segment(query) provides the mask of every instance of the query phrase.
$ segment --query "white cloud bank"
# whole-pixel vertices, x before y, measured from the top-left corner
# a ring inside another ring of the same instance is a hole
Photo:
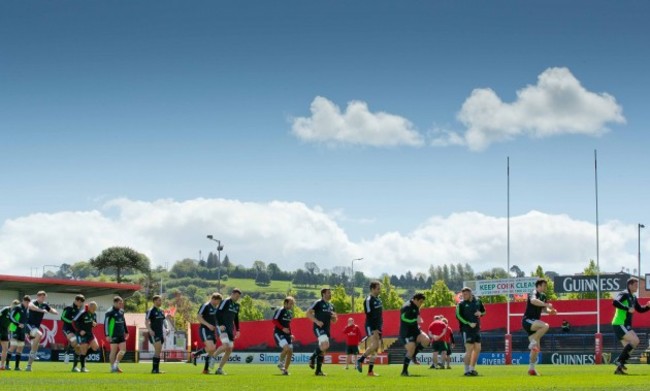
[[[107,203],[102,210],[32,215],[5,221],[0,228],[0,274],[14,274],[29,275],[30,267],[74,262],[95,256],[108,246],[129,246],[148,255],[156,265],[164,265],[186,257],[197,258],[199,250],[208,251],[215,246],[204,237],[210,233],[222,241],[231,261],[249,266],[257,259],[278,264],[284,269],[296,269],[308,261],[315,261],[323,268],[348,265],[350,259],[363,256],[365,260],[356,266],[370,275],[403,273],[407,270],[427,272],[429,266],[454,262],[470,263],[476,272],[506,265],[506,218],[488,216],[475,212],[456,213],[446,217],[431,217],[410,233],[391,232],[358,242],[352,242],[338,223],[317,207],[312,208],[297,202],[253,203],[221,199],[198,199],[181,202],[166,199],[149,202],[118,199]],[[538,265],[562,274],[580,272],[595,255],[595,228],[592,223],[574,220],[565,215],[551,215],[533,211],[511,219],[511,262],[528,273]],[[614,221],[600,225],[601,266],[604,271],[619,271],[623,267],[636,268],[636,225],[627,225]]]
[[[295,136],[302,140],[310,142],[321,142],[334,145],[344,144],[365,145],[380,147],[389,147],[401,145],[414,146],[420,146],[424,144],[423,138],[410,121],[400,116],[382,112],[373,113],[369,109],[367,103],[359,101],[349,102],[345,112],[341,112],[340,108],[331,101],[323,97],[316,96],[310,105],[311,117],[298,117],[292,119],[292,131]]]
[[[301,140],[335,145],[344,144],[381,147],[402,145],[419,147],[426,143],[435,146],[465,146],[474,151],[484,150],[494,143],[508,141],[519,137],[542,138],[553,136],[573,134],[598,137],[608,131],[607,123],[625,123],[622,108],[611,94],[591,92],[584,88],[568,68],[549,68],[540,74],[536,85],[529,85],[518,91],[516,100],[511,103],[504,102],[491,88],[476,88],[466,100],[457,115],[457,119],[466,128],[462,133],[443,129],[433,129],[426,138],[407,118],[382,112],[372,113],[364,101],[350,101],[345,112],[328,99],[318,96],[311,103],[311,116],[292,118],[292,133]]]

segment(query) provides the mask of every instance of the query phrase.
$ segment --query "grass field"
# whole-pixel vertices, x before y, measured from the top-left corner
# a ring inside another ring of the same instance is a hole
[[[33,372],[0,371],[0,390],[37,390],[41,391],[60,390],[139,390],[143,391],[158,390],[273,390],[390,390],[407,389],[414,390],[425,389],[454,390],[610,390],[647,390],[650,379],[650,365],[629,365],[629,376],[614,376],[612,365],[559,366],[539,365],[538,370],[543,376],[533,377],[527,375],[527,366],[479,366],[480,377],[462,377],[462,368],[457,366],[450,370],[431,370],[424,366],[412,366],[410,370],[412,376],[406,379],[399,376],[401,367],[396,365],[375,367],[380,377],[370,378],[351,369],[346,371],[340,365],[324,365],[327,377],[315,377],[307,365],[297,365],[290,368],[291,376],[281,376],[277,367],[268,364],[248,365],[237,364],[225,366],[228,376],[200,375],[201,368],[186,364],[161,364],[161,369],[168,373],[160,375],[150,375],[150,364],[122,364],[123,374],[109,374],[107,364],[89,364],[90,373],[69,373],[70,366],[62,363],[42,363],[36,362]]]

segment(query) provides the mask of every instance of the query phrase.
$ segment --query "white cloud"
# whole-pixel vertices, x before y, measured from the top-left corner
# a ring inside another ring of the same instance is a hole
[[[388,232],[360,242],[352,242],[335,220],[317,207],[311,208],[302,203],[273,201],[266,203],[255,203],[221,199],[197,199],[185,201],[161,200],[149,202],[119,199],[108,202],[102,210],[32,215],[5,221],[0,228],[0,269],[2,273],[28,275],[31,267],[85,260],[98,254],[105,248],[114,245],[129,246],[148,255],[156,265],[166,264],[186,257],[197,258],[199,250],[214,251],[214,244],[204,237],[211,233],[222,241],[231,261],[250,266],[255,259],[278,263],[282,268],[293,270],[308,261],[317,262],[323,268],[348,265],[351,258],[364,257],[357,267],[370,275],[377,276],[382,273],[400,274],[406,270],[427,272],[429,266],[452,262],[470,263],[476,272],[496,267],[506,267],[506,219],[473,212],[456,213],[446,217],[432,217],[411,232]],[[511,262],[528,273],[538,265],[561,274],[579,272],[595,257],[595,226],[591,223],[572,219],[565,215],[551,215],[536,211],[511,218]],[[613,221],[600,225],[601,266],[604,271],[619,271],[623,267],[636,268],[636,226]]]
[[[537,138],[566,134],[577,134],[591,136],[598,136],[608,131],[606,123],[624,123],[625,119],[622,113],[622,109],[613,96],[606,93],[596,93],[586,90],[567,68],[548,68],[538,76],[537,85],[530,85],[518,91],[516,100],[511,103],[504,103],[491,88],[475,89],[463,104],[457,118],[467,129],[463,135],[453,132],[445,132],[433,141],[433,145],[443,146],[463,144],[474,150],[486,149],[491,143],[506,141],[522,136]]]
[[[351,144],[356,145],[367,145],[379,147],[384,146],[388,147],[401,145],[414,146],[420,146],[424,144],[423,138],[410,121],[400,116],[382,112],[371,113],[366,102],[354,101],[349,102],[346,110],[343,114],[339,107],[329,100],[323,97],[317,96],[310,105],[311,117],[298,117],[292,119],[292,133],[300,139],[310,142],[320,142],[333,145]]]

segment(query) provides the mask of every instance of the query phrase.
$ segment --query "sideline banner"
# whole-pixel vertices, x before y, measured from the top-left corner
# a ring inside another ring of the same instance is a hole
[[[573,352],[563,352],[543,355],[542,364],[563,365],[591,365],[595,364],[595,353]],[[611,360],[611,353],[602,353],[603,364],[609,364]]]
[[[243,364],[277,364],[279,360],[280,352],[233,352],[228,359],[228,363]],[[345,363],[347,355],[343,352],[333,352],[324,354],[324,364],[341,364]],[[312,353],[294,353],[292,359],[292,364],[308,364]],[[375,365],[383,365],[388,364],[388,356],[386,353],[378,354],[375,360]],[[196,362],[204,362],[204,357],[199,358]],[[220,361],[221,357],[217,360]]]
[[[535,287],[536,278],[512,278],[508,279],[481,280],[471,281],[467,281],[463,284],[473,289],[474,296],[488,296],[512,294],[526,294],[531,292]]]

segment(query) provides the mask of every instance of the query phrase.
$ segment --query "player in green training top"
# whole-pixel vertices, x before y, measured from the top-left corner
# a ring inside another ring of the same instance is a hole
[[[11,306],[4,307],[0,312],[0,342],[2,349],[2,354],[0,362],[0,371],[5,369],[4,363],[9,361],[7,359],[8,355],[7,352],[9,348],[9,328],[12,323],[10,318],[11,310],[15,307],[20,305],[20,301],[14,300]]]
[[[617,367],[614,373],[618,375],[626,375],[626,362],[630,357],[630,352],[637,347],[640,341],[638,336],[632,328],[632,318],[634,312],[644,313],[650,310],[650,302],[645,304],[645,306],[640,305],[634,293],[638,288],[639,281],[633,277],[627,280],[627,289],[617,294],[616,298],[613,300],[613,304],[616,309],[612,323],[615,335],[621,342],[624,347],[616,361]]]
[[[463,300],[458,303],[456,309],[456,318],[458,319],[464,342],[465,348],[465,356],[464,358],[465,370],[464,376],[478,376],[478,372],[475,369],[481,349],[480,318],[486,314],[485,308],[480,300],[473,295],[472,291],[468,286],[461,289]]]
[[[73,325],[77,331],[77,335],[79,347],[79,357],[81,365],[81,369],[80,372],[86,373],[88,371],[85,365],[88,351],[89,348],[95,351],[99,351],[99,345],[93,333],[93,330],[97,324],[96,312],[97,306],[96,302],[92,301],[76,315],[73,321]]]
[[[113,307],[105,315],[104,325],[105,327],[105,335],[110,344],[110,352],[109,359],[111,366],[111,372],[122,373],[122,371],[119,367],[120,360],[121,360],[126,352],[126,341],[129,336],[124,316],[124,302],[122,298],[116,295],[113,300]]]
[[[9,331],[11,332],[10,339],[10,345],[5,363],[5,369],[9,370],[9,361],[11,357],[11,353],[15,353],[15,366],[14,370],[20,370],[20,364],[22,353],[25,343],[25,337],[27,328],[28,316],[28,309],[31,302],[31,297],[25,294],[21,304],[16,306],[11,309],[10,316],[11,325],[9,327]]]
[[[419,323],[421,323],[420,308],[424,303],[426,296],[422,293],[416,293],[408,303],[404,304],[400,311],[400,341],[404,344],[406,351],[401,376],[409,376],[408,367],[410,362],[414,362],[419,351],[430,345],[430,341],[428,337],[419,327]]]
[[[158,294],[152,297],[153,307],[147,311],[145,318],[146,325],[148,330],[150,344],[152,343],[154,347],[153,367],[151,373],[156,374],[164,373],[159,370],[159,368],[162,346],[165,340],[165,314],[161,308],[162,304],[162,298]]]
[[[74,301],[71,305],[64,308],[61,315],[61,319],[63,323],[63,333],[68,341],[68,345],[65,354],[64,362],[69,363],[69,354],[72,353],[74,361],[72,371],[77,373],[77,365],[79,358],[79,349],[77,339],[76,331],[74,328],[72,323],[77,314],[84,308],[85,297],[82,295],[77,295]]]

